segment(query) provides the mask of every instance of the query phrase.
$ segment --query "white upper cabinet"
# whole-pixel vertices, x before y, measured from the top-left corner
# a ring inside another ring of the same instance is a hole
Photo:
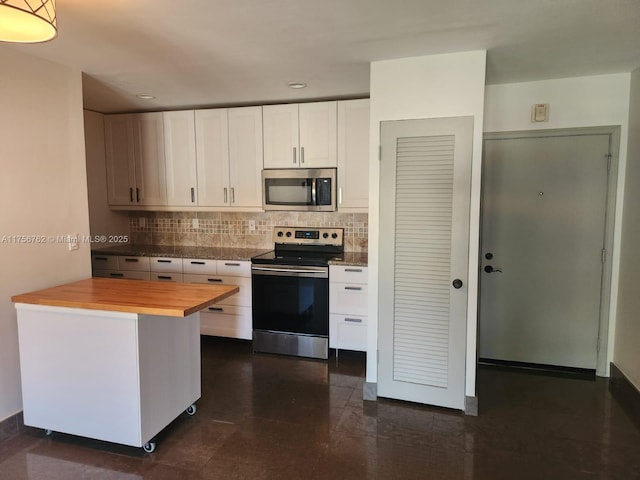
[[[209,110],[195,110],[196,140],[198,183],[198,201],[200,206],[224,207],[229,205],[229,154],[227,109],[213,109]]]
[[[263,165],[262,107],[241,107],[228,109],[229,171],[230,207],[249,207],[262,208],[262,192],[261,173]]]
[[[166,171],[167,205],[172,206],[196,206],[198,202],[195,131],[194,110],[163,112],[164,132],[164,142]]]
[[[264,168],[318,168],[337,167],[337,101],[328,102],[316,102],[300,104],[270,105],[263,107],[264,133]]]
[[[261,208],[262,201],[261,173],[263,160],[262,131],[262,107],[241,107],[226,109],[199,110],[195,111],[198,191],[198,206],[224,207]]]
[[[105,139],[105,152],[108,194],[108,204],[113,205],[135,205],[134,193],[135,183],[135,173],[133,139],[133,124],[131,115],[108,115],[104,117]]]
[[[119,206],[166,206],[166,184],[162,112],[125,115],[105,115],[105,131],[108,197],[110,205]]]
[[[369,99],[338,101],[338,130],[337,141],[338,163],[338,210],[345,212],[363,212],[368,210],[369,149]]]

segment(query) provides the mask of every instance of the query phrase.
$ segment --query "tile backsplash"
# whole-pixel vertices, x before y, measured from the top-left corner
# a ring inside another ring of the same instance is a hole
[[[275,226],[320,227],[331,227],[344,228],[345,251],[360,252],[367,252],[368,224],[368,215],[363,213],[268,212],[256,213],[200,212],[130,212],[129,217],[132,243],[179,246],[264,248],[268,249],[273,247],[273,231]]]

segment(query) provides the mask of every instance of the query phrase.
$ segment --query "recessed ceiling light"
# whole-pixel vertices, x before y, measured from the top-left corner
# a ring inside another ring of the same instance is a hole
[[[147,100],[155,99],[155,96],[148,94],[137,94],[136,97]]]
[[[303,82],[289,82],[288,85],[289,88],[296,89],[301,89],[307,87],[307,84]]]

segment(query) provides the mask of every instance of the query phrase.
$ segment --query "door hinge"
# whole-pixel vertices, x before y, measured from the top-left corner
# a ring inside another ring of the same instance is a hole
[[[381,145],[379,145],[378,152],[379,161],[383,160],[382,159],[382,150]]]
[[[603,264],[606,263],[607,252],[606,249],[603,248],[601,254],[601,261]]]

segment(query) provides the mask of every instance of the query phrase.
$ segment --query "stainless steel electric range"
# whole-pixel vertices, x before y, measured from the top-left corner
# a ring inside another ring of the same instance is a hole
[[[343,228],[312,228],[274,227],[275,247],[273,251],[252,258],[253,351],[283,354],[322,359],[328,359],[329,349],[329,261],[342,256],[344,249]]]

